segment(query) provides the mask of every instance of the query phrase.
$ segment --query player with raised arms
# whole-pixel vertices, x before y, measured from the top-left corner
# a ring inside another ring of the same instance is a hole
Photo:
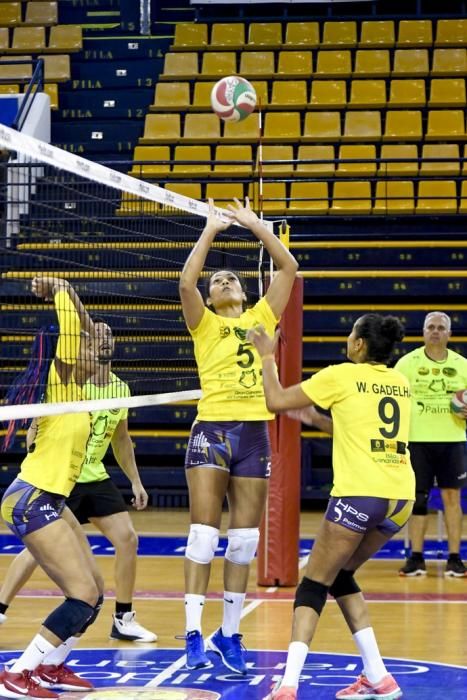
[[[353,573],[384,545],[409,519],[415,497],[415,480],[407,447],[411,405],[409,383],[401,373],[387,367],[396,341],[402,340],[404,331],[397,317],[366,314],[357,320],[347,340],[347,356],[350,362],[325,368],[299,384],[284,389],[278,380],[274,360],[275,341],[263,328],[251,329],[247,337],[256,347],[262,359],[264,388],[267,407],[275,413],[301,409],[304,421],[311,406],[315,404],[332,412],[334,482],[329,503],[315,540],[303,578],[296,591],[291,642],[289,646],[285,674],[264,700],[295,700],[302,670],[328,593],[334,597],[339,605],[363,659],[364,671],[352,685],[337,692],[336,697],[350,700],[378,698],[394,700],[402,695],[398,684],[385,668],[370,621],[366,603]]]
[[[231,221],[220,220],[216,213],[211,199],[205,227],[186,262],[180,276],[180,294],[185,321],[193,339],[202,392],[188,445],[185,462],[190,502],[190,528],[185,558],[185,595],[187,668],[200,668],[210,665],[205,650],[201,629],[201,618],[213,559],[218,545],[223,502],[227,496],[229,508],[228,544],[224,564],[224,609],[222,625],[208,641],[209,648],[219,654],[227,667],[237,673],[246,674],[246,667],[239,629],[240,617],[247,587],[250,564],[255,555],[259,538],[259,527],[266,499],[271,457],[267,423],[274,416],[266,407],[263,390],[259,355],[246,337],[248,328],[261,323],[272,333],[287,304],[298,267],[296,260],[273,233],[260,221],[246,198],[245,207],[237,200],[229,208]],[[226,269],[215,271],[208,279],[206,304],[197,285],[215,236],[230,226],[234,221],[249,229],[268,251],[277,269],[265,296],[251,308],[245,309],[247,298],[244,285],[236,273]]]

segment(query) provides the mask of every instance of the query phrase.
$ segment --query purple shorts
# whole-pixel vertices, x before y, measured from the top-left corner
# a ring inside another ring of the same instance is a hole
[[[270,477],[271,463],[271,452],[268,429],[266,421],[248,421],[244,422],[232,421],[213,422],[209,421],[195,421],[192,428],[185,459],[185,468],[208,467],[228,472],[230,476],[239,477],[266,478]]]
[[[33,532],[44,527],[60,517],[65,505],[65,497],[42,490],[22,480],[17,478],[12,483],[5,492],[1,504],[1,514],[5,523],[14,534],[20,539]]]
[[[348,497],[331,497],[324,517],[329,521],[340,525],[352,531],[364,534],[371,530],[375,529],[385,535],[392,536],[401,530],[408,520],[412,512],[414,501],[410,500],[401,500],[372,497],[365,497],[352,496]]]

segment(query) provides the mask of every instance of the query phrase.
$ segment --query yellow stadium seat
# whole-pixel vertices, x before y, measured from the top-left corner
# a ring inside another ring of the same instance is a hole
[[[342,137],[342,141],[379,141],[381,138],[381,115],[379,111],[346,111],[345,118],[344,133]]]
[[[268,82],[259,80],[252,80],[251,83],[255,90],[257,97],[257,106],[265,107],[269,105],[268,90]]]
[[[296,177],[322,176],[324,177],[333,176],[335,171],[335,157],[334,146],[330,145],[300,145],[298,150],[297,161],[295,173]],[[328,162],[318,162],[320,161],[330,161]]]
[[[226,209],[229,204],[233,204],[234,197],[243,202],[244,196],[244,187],[243,183],[238,182],[236,183],[208,183],[206,187],[206,199],[213,198],[215,206]]]
[[[254,143],[258,141],[259,137],[259,116],[257,112],[255,112],[246,119],[240,122],[226,122],[224,126],[223,143]]]
[[[333,186],[333,196],[332,205],[329,211],[330,214],[355,215],[365,215],[371,213],[371,189],[369,181],[336,181]]]
[[[346,93],[346,82],[336,80],[330,81],[312,80],[310,107],[316,109],[344,108],[347,102]]]
[[[7,27],[0,27],[0,52],[4,52],[8,50],[9,46],[9,31]]]
[[[207,48],[211,50],[226,49],[243,49],[245,42],[245,27],[243,23],[214,23],[212,26],[210,43]]]
[[[376,147],[373,145],[341,145],[339,149],[338,164],[336,172],[336,176],[347,177],[372,177],[376,175]],[[350,160],[360,160],[368,162],[345,163],[341,161]]]
[[[323,215],[327,213],[329,209],[328,182],[292,182],[291,187],[287,210],[291,215]]]
[[[310,77],[313,71],[312,58],[312,51],[280,51],[278,61],[277,76],[292,78],[305,77]]]
[[[287,22],[284,47],[289,48],[316,48],[320,45],[319,30],[319,26],[318,22]]]
[[[223,177],[227,176],[232,177],[250,177],[252,174],[252,149],[251,145],[244,145],[238,144],[236,145],[220,145],[216,147],[215,156],[214,175]],[[222,161],[233,161],[223,163]]]
[[[178,141],[181,135],[180,126],[180,114],[148,114],[145,119],[144,131],[143,136],[140,140],[140,144],[165,143],[172,143]]]
[[[189,108],[190,104],[190,86],[188,82],[160,82],[156,84],[153,104],[150,107],[151,111],[159,111],[163,112],[176,111],[183,111]]]
[[[0,94],[17,94],[20,92],[19,85],[15,84],[0,84]]]
[[[267,22],[263,23],[257,22],[251,22],[249,26],[248,35],[248,41],[244,48],[249,49],[263,49],[276,49],[282,46],[282,24],[279,22]]]
[[[365,50],[358,50],[356,53],[354,76],[364,77],[366,76],[376,78],[389,76],[390,72],[390,66],[389,51],[386,49],[369,49]]]
[[[418,20],[401,20],[399,23],[399,27],[397,43],[398,47],[420,47],[431,47],[433,42],[432,21],[425,19],[420,19]]]
[[[405,77],[419,77],[429,75],[429,70],[428,49],[396,49],[394,55],[394,60],[392,76]]]
[[[319,112],[310,112],[306,113],[302,138],[302,142],[330,142],[339,141],[341,137],[341,118],[339,112],[333,112],[321,111]]]
[[[422,150],[422,157],[423,161],[420,168],[420,176],[458,176],[460,173],[460,164],[459,160],[460,156],[459,147],[457,144],[425,144]],[[436,159],[436,162],[429,162],[429,159]],[[446,158],[451,160],[446,161]]]
[[[386,84],[384,80],[353,80],[351,84],[351,93],[349,107],[354,108],[381,107],[386,107]]]
[[[48,83],[43,85],[43,90],[49,97],[51,110],[55,110],[59,108],[58,84],[53,83]]]
[[[266,214],[270,215],[279,214],[284,214],[287,206],[286,184],[282,182],[263,182],[262,204],[259,195],[259,187],[253,183],[249,185],[248,194],[254,210],[261,210]]]
[[[414,214],[414,185],[413,181],[393,181],[381,181],[376,184],[375,203],[373,210],[373,214]]]
[[[322,77],[327,77],[331,78],[336,77],[349,77],[352,71],[351,64],[351,52],[348,50],[335,50],[323,51],[319,50],[318,54],[316,70],[316,75]]]
[[[426,181],[420,181],[418,187],[418,199],[416,208],[416,212],[421,214],[426,213],[432,214],[437,213],[455,214],[457,211],[457,205],[456,184],[454,181],[440,180],[430,180]]]
[[[418,106],[422,107],[426,105],[425,81],[421,79],[392,79],[390,85],[390,92],[389,107],[405,107]]]
[[[307,85],[306,81],[293,80],[281,81],[274,81],[272,87],[272,92],[270,108],[281,110],[285,108],[303,109],[308,105],[307,92]]]
[[[436,140],[443,140],[448,141],[463,140],[465,137],[465,116],[463,110],[434,110],[428,112],[428,120],[425,140],[429,141]]]
[[[240,58],[240,75],[248,79],[255,78],[272,78],[275,72],[275,59],[273,51],[242,51]],[[215,57],[219,56],[219,53],[215,53]]]
[[[163,72],[160,74],[159,78],[163,80],[168,80],[193,79],[199,74],[198,59],[198,54],[194,52],[181,52],[173,53],[169,52],[165,55]]]
[[[441,107],[462,106],[466,106],[466,92],[465,79],[462,78],[440,79],[435,78],[431,80],[429,107]]]
[[[263,145],[261,155],[261,162],[259,159],[260,154],[258,149],[257,158],[257,170],[267,177],[270,176],[287,177],[291,177],[294,167],[293,145]],[[277,161],[286,161],[282,163]]]
[[[160,161],[170,161],[170,146],[136,146],[134,150],[133,160],[137,162],[133,164],[130,174],[135,177],[140,178],[148,178],[152,179],[157,178],[162,174],[169,173],[171,166],[169,162],[164,163]]]
[[[385,160],[379,164],[378,174],[382,176],[386,175],[395,176],[416,176],[419,170],[418,157],[418,148],[416,144],[385,144],[381,146],[380,158]],[[408,161],[402,161],[405,157]],[[388,160],[393,158],[394,161]]]
[[[117,210],[117,214],[125,216],[132,215],[153,215],[159,212],[160,206],[159,204],[151,200],[146,199],[130,192],[123,191],[121,195],[120,206]]]
[[[23,53],[26,51],[34,54],[45,50],[45,28],[36,26],[30,27],[20,26],[22,27],[16,27],[13,31],[13,38],[10,53]]]
[[[1,2],[0,22],[0,26],[14,26],[18,25],[22,23],[21,2]]]
[[[82,27],[79,25],[57,25],[51,27],[50,30],[48,44],[47,48],[48,52],[54,52],[63,53],[79,51],[82,49],[83,42],[82,37]]]
[[[188,113],[185,117],[185,121],[183,133],[183,139],[184,143],[204,143],[208,142],[219,141],[221,136],[220,131],[220,119],[213,113],[206,114],[202,113]]]
[[[70,58],[69,54],[65,55],[54,54],[54,55],[38,56],[44,60],[44,80],[47,82],[65,82],[71,79]]]
[[[194,199],[198,200],[202,199],[202,191],[200,183],[186,183],[172,182],[164,184],[164,188],[172,192]]]
[[[395,43],[395,37],[394,22],[390,20],[385,20],[381,21],[363,21],[361,27],[361,36],[359,44],[362,47],[367,47],[378,46],[381,48],[392,48]]]
[[[433,61],[431,73],[431,77],[443,76],[450,77],[454,77],[467,74],[467,49],[463,48],[438,48],[433,50]]]
[[[288,112],[282,111],[280,112],[270,112],[265,115],[264,126],[263,141],[286,143],[291,141],[295,143],[300,140],[301,133],[300,120],[300,112]]]
[[[435,46],[467,46],[467,19],[439,19],[437,23],[437,28],[435,42]]]
[[[357,25],[355,21],[329,21],[324,23],[323,38],[321,44],[322,48],[354,48],[357,43]]]
[[[467,173],[467,146],[464,146],[463,160],[462,167],[462,174],[464,177]]]
[[[461,197],[459,205],[459,213],[466,214],[467,212],[467,180],[463,180],[461,184]]]
[[[393,111],[389,110],[386,113],[386,120],[385,129],[383,137],[383,141],[418,141],[422,139],[422,115],[420,111],[412,110]]]
[[[202,61],[201,76],[204,78],[213,78],[217,80],[225,76],[233,75],[237,73],[237,60],[235,52],[204,52],[202,56]]]
[[[191,146],[179,145],[175,147],[174,158],[174,163],[172,169],[172,173],[173,177],[177,177],[196,176],[205,177],[211,173],[211,148],[207,145],[195,145]]]
[[[47,26],[57,24],[58,19],[57,2],[28,2],[26,8],[25,21],[23,22],[27,25],[32,25]]]
[[[186,51],[205,50],[208,44],[208,29],[207,24],[201,23],[178,23],[175,27],[175,31],[173,44],[171,48],[174,51]]]
[[[25,63],[23,64],[0,65],[0,81],[4,82],[11,81],[19,81],[30,80],[32,76],[32,63]],[[31,55],[23,55],[19,56],[0,56],[0,62],[4,61],[21,60],[27,60],[32,61]]]

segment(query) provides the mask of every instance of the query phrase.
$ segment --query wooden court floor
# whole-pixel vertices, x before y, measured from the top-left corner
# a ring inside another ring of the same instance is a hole
[[[452,579],[443,577],[444,561],[427,561],[428,576],[411,579],[398,577],[399,560],[371,560],[362,569],[356,578],[368,600],[372,621],[384,657],[467,666],[467,579]],[[184,633],[183,584],[183,557],[140,556],[134,605],[139,622],[159,635],[157,644],[139,644],[137,648],[182,649],[184,642],[175,637]],[[256,571],[253,565],[241,628],[246,649],[286,650],[289,639],[294,588],[264,588],[256,585]],[[23,649],[38,629],[43,619],[58,603],[58,590],[39,569],[8,610],[8,619],[0,628],[0,651]],[[108,640],[114,603],[113,556],[99,556],[98,560],[106,581],[107,596],[100,617],[82,639],[81,648],[134,648],[136,644]],[[325,607],[311,651],[333,654],[357,654],[354,644],[335,603],[331,601]],[[132,515],[139,534],[185,536],[188,529],[188,515],[187,511],[152,510]],[[210,588],[203,618],[203,631],[206,638],[220,626],[222,611],[222,559],[218,558],[213,563]],[[322,513],[303,513],[301,520],[301,538],[313,538]],[[0,570],[3,578],[12,557],[5,554],[0,557]],[[436,536],[436,515],[431,515],[428,536]],[[91,526],[86,526],[90,534],[94,532]]]

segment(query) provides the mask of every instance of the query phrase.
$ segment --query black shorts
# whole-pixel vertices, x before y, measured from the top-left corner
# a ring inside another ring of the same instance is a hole
[[[110,477],[106,480],[83,483],[76,483],[66,503],[81,524],[88,523],[91,517],[104,517],[128,510],[127,506],[120,491]]]
[[[409,446],[411,461],[415,474],[417,491],[428,492],[434,485],[435,478],[438,487],[442,489],[461,489],[466,482],[466,442],[435,443],[431,442],[411,442]]]

